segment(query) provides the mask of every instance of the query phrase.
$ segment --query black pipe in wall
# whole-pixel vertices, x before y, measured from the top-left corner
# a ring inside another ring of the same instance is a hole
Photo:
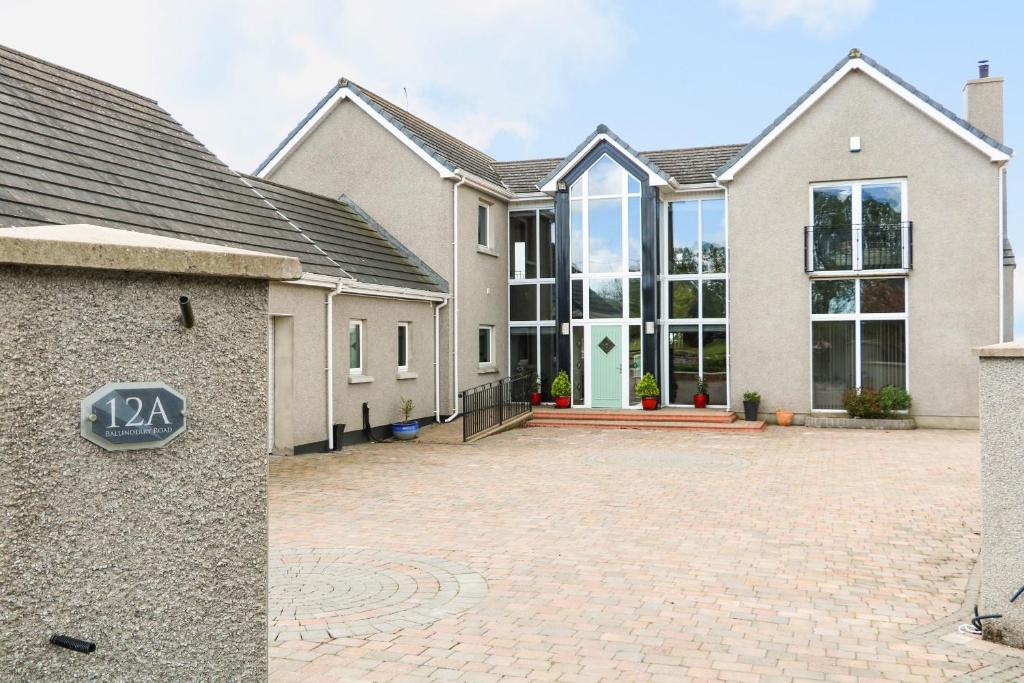
[[[96,647],[95,643],[63,635],[55,635],[50,638],[49,642],[54,645],[82,653],[91,653],[95,651]]]

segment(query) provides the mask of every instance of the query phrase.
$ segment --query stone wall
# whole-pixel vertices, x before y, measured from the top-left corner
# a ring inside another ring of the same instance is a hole
[[[0,327],[0,545],[0,678],[16,680],[264,680],[267,675],[267,280],[16,265],[0,240],[0,285],[4,323]],[[108,382],[158,381],[167,383],[187,399],[187,431],[161,449],[109,452],[81,438],[79,401]],[[95,653],[82,654],[48,644],[55,633],[96,642]],[[197,324],[189,330],[179,323],[178,297],[191,296]],[[189,257],[178,256],[185,270]]]

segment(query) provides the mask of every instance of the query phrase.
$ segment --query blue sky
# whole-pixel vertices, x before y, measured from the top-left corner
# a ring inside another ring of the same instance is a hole
[[[858,47],[956,112],[962,112],[962,83],[976,74],[976,60],[990,59],[993,75],[1006,76],[1006,142],[1024,153],[1024,55],[1018,31],[1024,24],[1024,2],[765,0],[627,3],[529,0],[453,0],[435,3],[340,0],[221,0],[53,2],[7,0],[0,15],[0,42],[155,97],[229,165],[250,171],[341,75],[351,78],[502,159],[564,155],[599,123],[605,123],[639,149],[747,142],[853,47]],[[1009,200],[1011,239],[1024,256],[1024,172],[1011,163]],[[1018,335],[1024,338],[1024,272],[1022,268],[1016,319]]]

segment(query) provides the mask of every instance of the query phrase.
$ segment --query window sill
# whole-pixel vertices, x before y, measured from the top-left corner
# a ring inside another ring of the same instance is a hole
[[[350,375],[348,378],[348,384],[359,384],[370,383],[374,382],[374,377],[358,374],[360,375]]]
[[[911,269],[899,268],[891,269],[871,269],[849,270],[821,270],[807,271],[807,275],[812,279],[819,278],[833,279],[838,278],[866,278],[875,277],[910,276]]]
[[[484,366],[478,366],[478,374],[493,374],[499,372],[499,367],[492,365],[488,365]]]
[[[410,371],[399,371],[397,374],[397,380],[409,380],[418,378],[418,373]]]
[[[499,257],[499,253],[492,248],[477,244],[476,250],[478,253],[497,258]]]

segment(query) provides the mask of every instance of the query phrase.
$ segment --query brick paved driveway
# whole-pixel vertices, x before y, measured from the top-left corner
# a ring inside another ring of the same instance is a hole
[[[271,669],[273,681],[315,680],[403,681],[408,680],[639,680],[828,681],[1023,680],[1021,653],[955,633],[963,614],[948,616],[967,600],[979,541],[977,433],[952,431],[874,432],[774,428],[756,435],[625,431],[515,430],[472,445],[382,444],[356,447],[339,454],[271,459]]]

